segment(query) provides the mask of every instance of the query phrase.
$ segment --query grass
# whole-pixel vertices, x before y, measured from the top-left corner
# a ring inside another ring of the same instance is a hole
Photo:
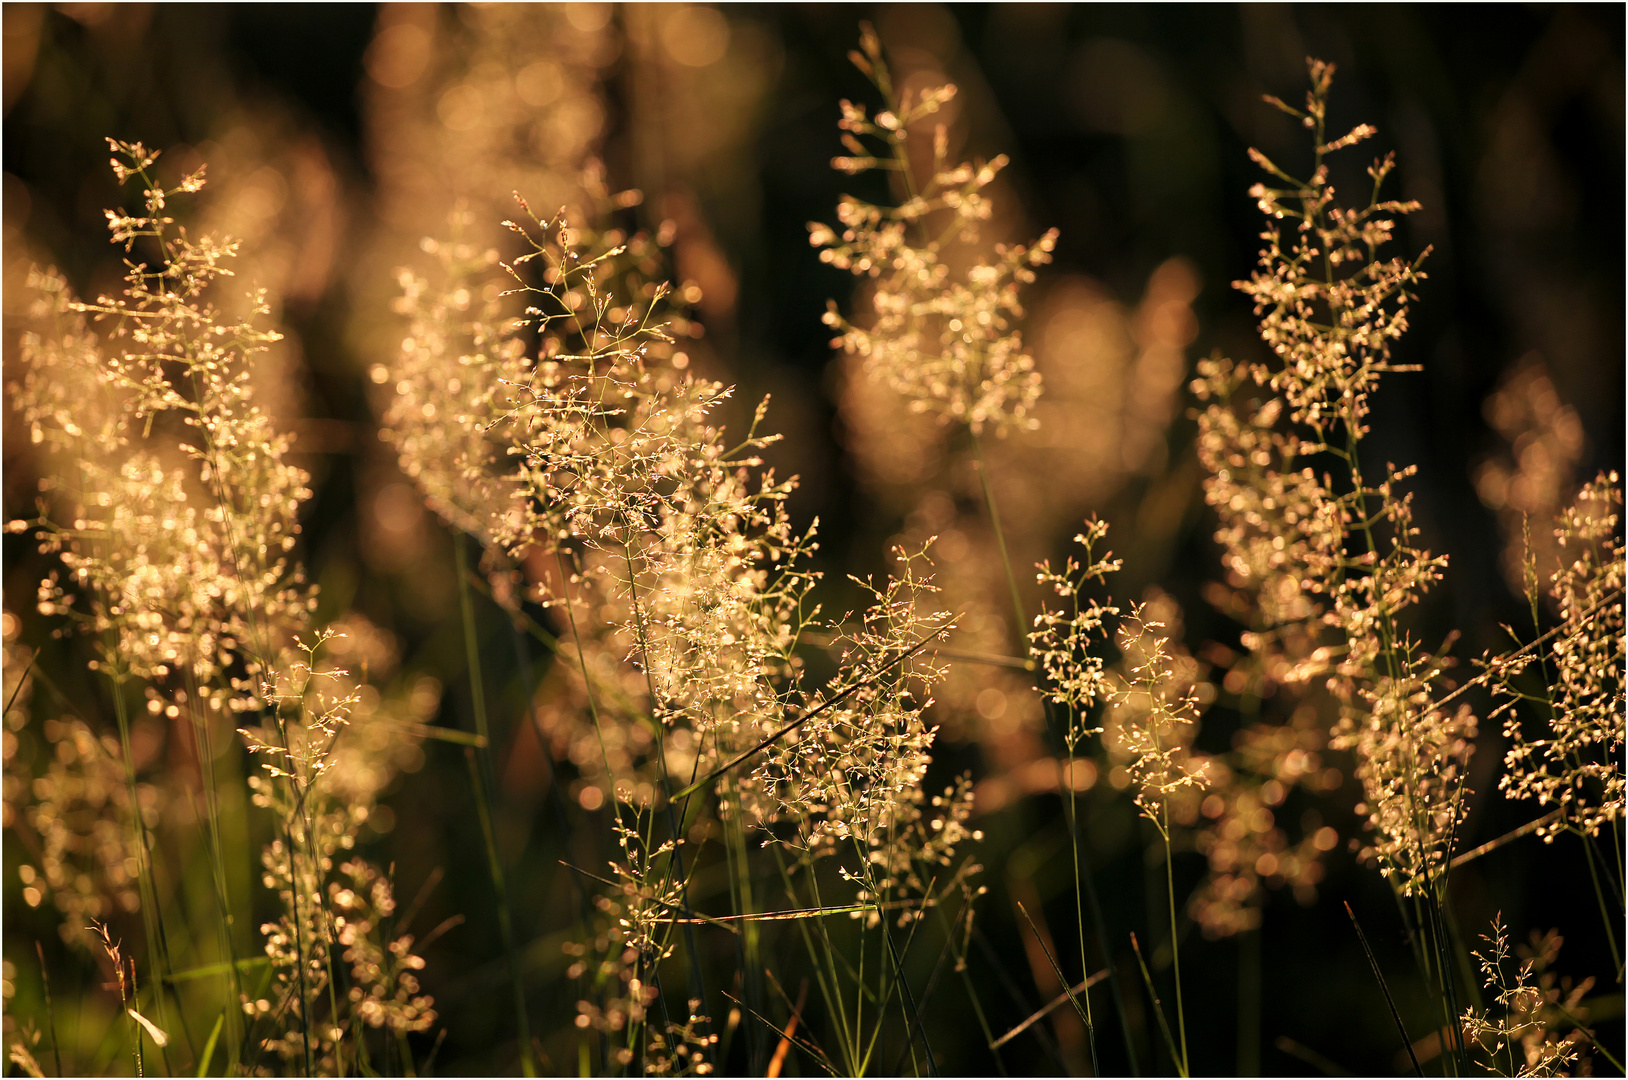
[[[1528,573],[1532,631],[1464,681],[1421,639],[1445,559],[1421,547],[1405,468],[1365,474],[1371,395],[1411,371],[1397,351],[1429,263],[1383,253],[1414,204],[1384,197],[1390,157],[1370,168],[1367,200],[1344,204],[1330,179],[1368,126],[1334,139],[1326,128],[1333,67],[1313,61],[1305,107],[1268,100],[1311,133],[1310,171],[1300,175],[1259,153],[1262,263],[1239,289],[1256,307],[1265,359],[1201,361],[1193,384],[1199,463],[1234,622],[1225,642],[1199,640],[1170,595],[1109,599],[1124,572],[1103,521],[1088,520],[1063,568],[1023,569],[1033,492],[1000,490],[1004,461],[1043,430],[1044,372],[1021,332],[1025,297],[1059,240],[996,244],[1005,159],[961,161],[950,150],[955,88],[894,79],[881,39],[867,25],[853,59],[879,101],[842,104],[840,171],[871,195],[843,197],[834,226],[809,226],[818,258],[864,286],[825,317],[881,413],[940,432],[940,473],[889,559],[838,581],[811,525],[795,525],[796,482],[776,475],[766,402],[739,433],[733,389],[697,373],[699,286],[671,284],[667,231],[637,229],[637,196],[603,191],[597,216],[536,215],[522,199],[502,250],[457,237],[423,244],[428,270],[401,274],[399,349],[377,365],[382,432],[423,504],[452,531],[452,597],[416,653],[316,590],[300,560],[311,480],[267,403],[274,298],[236,295],[236,244],[176,226],[203,172],[169,176],[144,145],[112,142],[116,179],[140,191],[141,209],[107,216],[127,272],[122,294],[81,303],[58,273],[36,269],[11,400],[45,481],[37,516],[13,522],[45,566],[33,614],[6,618],[9,914],[29,930],[40,979],[8,970],[8,1039],[24,1071],[81,1066],[160,1073],[429,1074],[449,1038],[492,1072],[951,1074],[974,1062],[1008,1072],[1256,1069],[1275,995],[1319,990],[1267,984],[1280,893],[1327,910],[1329,876],[1362,893],[1344,904],[1367,967],[1356,1009],[1382,1004],[1417,1073],[1575,1069],[1616,1043],[1588,1017],[1621,1006],[1622,863],[1595,850],[1623,813],[1621,481],[1603,473],[1552,524],[1562,561]],[[1459,925],[1482,915],[1462,879],[1492,853],[1578,835],[1612,969],[1561,970],[1557,938],[1510,948],[1501,921],[1475,954]],[[1499,786],[1543,815],[1470,849],[1472,753],[1488,754],[1471,703],[1505,736]],[[1024,878],[1017,922],[998,920],[985,861]],[[466,679],[473,732],[446,725],[441,685]],[[468,779],[421,772],[439,742],[460,750]],[[431,885],[475,865],[487,880],[442,900]],[[1285,1034],[1272,1044],[1327,1069],[1340,1061]],[[1357,920],[1409,943],[1414,973]],[[1432,1058],[1407,1037],[1422,1024],[1442,1041]],[[1040,950],[1025,973],[1012,960],[1031,934]],[[1034,771],[999,759],[1028,740]],[[491,647],[504,620],[514,661]]]

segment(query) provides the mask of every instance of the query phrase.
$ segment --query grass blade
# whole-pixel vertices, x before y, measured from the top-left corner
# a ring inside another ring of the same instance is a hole
[[[914,1022],[925,1053],[928,1075],[934,1077],[938,1076],[934,1055],[925,1026],[919,1013],[902,964],[902,958],[897,949],[891,935],[887,919],[882,919],[879,926],[894,969],[895,976],[910,1017]]]
[[[38,655],[37,650],[31,654],[28,662],[8,697],[5,705],[4,712],[9,713],[35,664]]]
[[[60,1047],[56,1030],[49,975],[46,965],[42,947],[36,939],[35,944],[41,972],[48,1031],[51,1039],[54,1062],[58,1076],[65,1076],[62,1066]]]
[[[1450,869],[1456,869],[1465,864],[1535,831],[1556,820],[1561,816],[1562,808],[1556,808],[1548,813],[1495,839],[1454,857],[1449,864]]]
[[[1596,1040],[1591,1029],[1587,1027],[1558,1001],[1554,1001],[1554,1005],[1594,1047],[1601,1055],[1605,1057],[1618,1072],[1624,1072],[1624,1066],[1615,1056]]]
[[[187,969],[168,975],[166,981],[172,985],[179,982],[211,977],[228,973],[234,967],[240,971],[270,966],[270,960],[264,956],[239,959],[232,963],[215,963]]]
[[[1423,1078],[1423,1072],[1394,1001],[1373,953],[1349,903],[1347,901],[1344,905],[1372,970],[1379,984],[1399,1033],[1417,1076]]]
[[[720,991],[723,995],[771,1030],[809,1054],[822,1069],[832,1076],[844,1075],[830,1062],[828,1057],[817,1046],[795,1037],[795,1033],[781,1028],[727,991]]]
[[[1108,971],[1104,969],[1093,974],[1062,993],[1004,1034],[990,1043],[991,1050],[997,1049],[1024,1032],[1065,1003],[1075,1003],[1075,997],[1082,994],[1108,976]]]
[[[1092,1025],[1087,1013],[1069,984],[1060,967],[1031,916],[1020,901],[1015,901],[1018,910],[1023,915],[1058,979],[1060,984],[1066,988],[1061,998],[1073,1005],[1082,1022],[1090,1029]],[[1058,1002],[1044,1007],[1023,1023],[1020,1028],[1025,1027],[1053,1009]],[[1088,988],[1095,978],[1089,978],[1079,985],[1083,988]],[[1019,1029],[1015,1029],[1002,1038],[1002,1043]]]
[[[1160,999],[1158,995],[1135,934],[1131,932],[1130,940],[1148,993],[1153,1003],[1157,1019],[1173,1061],[1181,1068],[1183,1064],[1173,1033],[1170,1028]],[[1182,1071],[1181,1075],[1185,1077],[1187,1072]]]
[[[507,955],[518,1034],[521,1069],[526,1077],[536,1076],[536,1068],[532,1051],[524,988],[518,964],[509,894],[495,833],[496,774],[493,766],[485,698],[472,599],[468,585],[469,576],[464,536],[455,534],[453,538],[467,666],[477,736],[481,742],[479,762],[474,747],[465,747],[476,797],[477,809],[493,884],[497,895],[496,911],[502,944]]]
[[[772,1056],[765,1075],[769,1080],[773,1080],[779,1076],[792,1043],[806,1000],[808,984],[805,978],[800,987],[798,998],[783,1034]]]
[[[195,1075],[200,1078],[207,1076],[209,1067],[226,1018],[226,1013],[223,1011],[214,1025],[202,1051]]]

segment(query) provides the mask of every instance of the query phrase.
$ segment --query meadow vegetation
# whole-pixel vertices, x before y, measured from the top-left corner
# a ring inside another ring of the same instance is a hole
[[[999,1068],[1192,1075],[1235,1067],[1189,1031],[1234,994],[1193,979],[1192,954],[1257,938],[1275,892],[1350,925],[1369,1002],[1388,1015],[1400,1068],[1444,1075],[1579,1075],[1622,1068],[1589,1010],[1621,1010],[1624,774],[1622,485],[1613,471],[1549,497],[1550,513],[1509,515],[1509,570],[1531,613],[1501,651],[1457,659],[1416,617],[1453,565],[1421,544],[1412,465],[1378,460],[1367,440],[1375,391],[1414,376],[1392,353],[1430,292],[1430,251],[1399,254],[1398,223],[1420,206],[1390,194],[1391,154],[1352,169],[1376,129],[1327,127],[1334,66],[1312,60],[1304,100],[1267,99],[1309,142],[1293,165],[1257,152],[1260,262],[1234,298],[1258,319],[1259,348],[1188,364],[1177,345],[1144,344],[1145,378],[1186,387],[1218,559],[1208,597],[1240,629],[1228,643],[1193,640],[1171,594],[1116,595],[1115,529],[1091,517],[1062,559],[1026,560],[1044,455],[1074,437],[1069,370],[1043,371],[1024,332],[1026,294],[1065,237],[1000,243],[1003,159],[960,161],[943,115],[957,87],[895,82],[883,41],[864,27],[832,164],[860,190],[808,228],[809,258],[854,275],[856,290],[825,313],[860,472],[908,507],[897,545],[845,580],[821,560],[819,524],[797,513],[798,480],[774,469],[776,409],[703,374],[704,290],[675,274],[671,226],[639,227],[640,192],[615,190],[585,146],[550,166],[556,189],[454,199],[402,172],[390,197],[447,223],[427,237],[380,236],[376,252],[403,267],[365,298],[391,313],[368,347],[379,434],[445,535],[457,590],[441,641],[462,666],[455,684],[410,664],[366,617],[326,606],[302,560],[302,517],[314,495],[267,377],[278,299],[246,284],[242,242],[197,226],[213,188],[143,144],[108,140],[126,206],[105,215],[123,283],[86,298],[43,261],[27,274],[28,311],[7,381],[7,422],[26,431],[39,494],[8,522],[46,561],[34,597],[6,596],[4,746],[8,903],[51,914],[65,958],[100,973],[90,990],[64,968],[6,972],[8,1059],[20,1073],[432,1075],[447,1032],[432,946],[480,925],[495,943],[486,981],[503,984],[491,1068],[527,1074],[936,1074]],[[1037,746],[1028,796],[1057,804],[1070,886],[1048,914],[1031,887],[1009,886],[1029,967],[997,955],[983,929],[990,890],[985,818],[978,731],[1010,711]],[[1591,979],[1559,976],[1560,931],[1462,922],[1461,868],[1511,843],[1564,847],[1610,944]],[[387,834],[428,753],[462,760],[458,811],[478,824],[480,881],[438,926],[420,918],[439,878],[402,880]],[[566,857],[539,869],[504,832],[503,795],[520,769],[533,772]],[[1146,880],[1126,883],[1093,867],[1092,831],[1122,809],[1145,850]],[[1474,848],[1463,840],[1474,789],[1521,804],[1530,824]],[[1395,908],[1355,909],[1318,888],[1342,857],[1382,879]],[[1192,319],[1178,266],[1149,281],[1151,311]],[[1381,962],[1368,940],[1377,925],[1399,926],[1413,970]],[[539,874],[555,883],[550,926],[522,906]],[[1114,895],[1146,893],[1146,917],[1126,924]],[[558,101],[584,55],[560,46]],[[1201,735],[1238,717],[1228,746]]]

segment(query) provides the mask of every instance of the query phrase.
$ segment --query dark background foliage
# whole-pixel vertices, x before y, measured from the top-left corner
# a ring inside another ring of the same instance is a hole
[[[822,519],[828,569],[871,569],[900,522],[858,486],[830,390],[826,298],[845,300],[852,282],[814,259],[804,222],[826,218],[849,180],[830,171],[837,99],[867,90],[845,58],[862,17],[878,21],[888,42],[933,50],[971,95],[970,151],[1011,154],[1010,183],[1032,228],[1060,227],[1056,271],[1084,273],[1132,298],[1157,264],[1183,254],[1198,268],[1198,336],[1187,354],[1260,355],[1249,305],[1228,285],[1253,269],[1260,225],[1247,146],[1299,166],[1304,134],[1259,100],[1264,92],[1298,101],[1308,53],[1338,63],[1331,128],[1371,121],[1400,160],[1397,191],[1424,204],[1399,233],[1409,253],[1432,247],[1426,283],[1398,358],[1422,370],[1388,378],[1372,418],[1374,458],[1419,465],[1417,508],[1426,547],[1451,556],[1449,575],[1422,615],[1427,638],[1461,627],[1460,656],[1496,647],[1525,609],[1497,568],[1504,536],[1470,480],[1477,461],[1503,451],[1482,404],[1517,361],[1538,354],[1587,435],[1578,479],[1624,464],[1624,9],[1620,6],[966,5],[904,12],[866,5],[730,6],[727,19],[765,33],[778,57],[765,108],[728,179],[693,177],[693,199],[740,285],[733,316],[712,335],[716,353],[747,402],[772,389],[802,483],[796,513]],[[48,254],[82,284],[108,279],[102,207],[116,204],[103,135],[177,148],[204,140],[227,111],[274,105],[319,142],[339,182],[346,219],[335,261],[352,259],[374,205],[361,92],[378,13],[372,5],[7,6],[5,10],[4,235]],[[1274,895],[1260,935],[1183,949],[1194,1064],[1199,1071],[1394,1073],[1397,1039],[1339,901],[1353,903],[1422,1035],[1427,1011],[1386,886],[1341,849],[1313,908]],[[289,299],[283,316],[303,344],[304,395],[314,487],[303,554],[332,606],[346,599],[402,636],[409,656],[459,682],[457,647],[416,599],[415,584],[368,561],[364,516],[378,452],[365,390],[366,357],[349,331],[359,300],[339,275],[323,290]],[[373,843],[377,862],[448,870],[424,924],[460,911],[471,917],[430,951],[426,978],[448,1033],[435,1067],[448,1075],[514,1068],[504,980],[486,882],[458,755],[437,753],[394,794],[397,829]],[[1455,879],[1456,912],[1468,938],[1498,909],[1517,933],[1557,925],[1568,937],[1561,970],[1599,977],[1596,1016],[1607,1044],[1622,1048],[1622,998],[1576,847],[1526,840],[1472,865]],[[1030,799],[988,819],[987,955],[973,964],[999,1031],[1036,1004],[1010,893],[1037,891],[1059,929],[1073,925],[1065,842],[1056,800]],[[1190,642],[1236,639],[1237,630],[1200,599],[1220,569],[1191,454],[1192,422],[1178,418],[1167,439],[1179,511],[1161,536],[1140,536],[1155,479],[1137,478],[1100,508],[1130,559],[1123,595],[1156,581],[1185,604]],[[559,957],[565,851],[546,799],[532,788],[505,794],[506,828],[521,839],[516,886],[536,1031],[565,1032],[575,1003]],[[1114,932],[1161,940],[1158,880],[1149,885],[1133,820],[1110,816],[1091,848]],[[62,995],[97,976],[55,943],[45,912],[22,908],[11,857],[5,861],[5,950],[22,1002],[37,1000],[33,939],[45,940]],[[946,1072],[987,1072],[962,995],[940,987],[928,1015]],[[629,147],[630,118],[615,107],[630,71],[611,65],[603,153],[614,186],[650,186]],[[1531,815],[1500,800],[1485,769],[1464,847],[1499,836]],[[5,539],[7,607],[25,611],[41,564],[16,537]],[[1014,1072],[1056,1072],[1064,1063],[1033,1039],[1014,1042],[1004,1063]],[[1155,1040],[1135,978],[1125,984],[1145,1066]],[[8,517],[29,505],[33,477],[14,466],[5,481]],[[1117,1031],[1104,1037],[1104,1069],[1127,1067]],[[1495,762],[1500,739],[1486,732],[1480,759]],[[451,691],[444,722],[467,724]],[[41,640],[49,628],[25,622],[25,639]],[[574,1072],[574,1059],[553,1057],[549,1069]],[[1190,883],[1201,860],[1179,855]]]

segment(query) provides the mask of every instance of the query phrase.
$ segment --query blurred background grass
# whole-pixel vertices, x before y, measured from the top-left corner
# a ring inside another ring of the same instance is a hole
[[[1002,446],[998,460],[1022,559],[1060,555],[1081,514],[1102,513],[1127,564],[1114,593],[1136,598],[1155,583],[1183,605],[1188,643],[1236,642],[1237,629],[1203,599],[1220,570],[1194,458],[1183,383],[1196,355],[1258,355],[1252,312],[1228,283],[1251,273],[1260,229],[1247,146],[1298,165],[1304,135],[1259,96],[1301,97],[1307,54],[1338,63],[1332,127],[1375,123],[1378,150],[1397,150],[1399,195],[1424,203],[1399,234],[1410,253],[1432,246],[1428,281],[1397,359],[1423,371],[1389,378],[1375,403],[1373,454],[1419,467],[1417,511],[1425,546],[1453,560],[1422,618],[1427,640],[1461,628],[1460,656],[1498,647],[1525,609],[1500,570],[1509,527],[1495,479],[1515,431],[1486,400],[1518,372],[1542,370],[1581,434],[1552,465],[1582,479],[1623,463],[1624,14],[1621,6],[785,6],[565,8],[7,4],[4,9],[4,224],[8,315],[15,312],[20,259],[53,260],[86,293],[117,279],[101,211],[120,202],[105,165],[105,135],[167,148],[171,165],[208,160],[217,226],[247,238],[245,278],[273,283],[288,341],[275,358],[274,411],[299,433],[299,462],[315,476],[301,554],[321,587],[324,616],[357,610],[391,636],[403,667],[446,685],[443,723],[467,725],[449,541],[376,436],[369,375],[398,335],[389,272],[421,234],[442,234],[453,202],[506,196],[482,158],[448,156],[443,136],[498,123],[481,86],[533,72],[516,92],[547,107],[554,128],[494,155],[538,184],[580,150],[602,157],[609,187],[643,189],[638,225],[673,222],[675,278],[699,286],[697,365],[740,388],[737,403],[772,394],[776,468],[801,475],[792,513],[821,520],[821,564],[842,602],[841,575],[880,570],[890,537],[927,531],[974,560],[980,543],[965,465],[932,427],[906,430],[870,413],[819,321],[828,297],[849,309],[851,278],[818,262],[805,233],[857,181],[830,171],[837,101],[868,89],[846,59],[861,18],[873,19],[900,69],[962,86],[951,124],[966,155],[1010,154],[996,238],[1025,239],[1059,226],[1056,261],[1029,293],[1030,335],[1055,396],[1039,444]],[[1306,1072],[1305,1046],[1356,1074],[1395,1071],[1390,1023],[1338,901],[1354,903],[1407,1005],[1424,1008],[1383,882],[1340,848],[1311,907],[1273,893],[1260,936],[1184,947],[1192,1044],[1200,1071]],[[469,915],[428,951],[425,978],[447,1033],[438,1072],[507,1072],[516,1060],[487,879],[459,752],[427,745],[420,768],[401,779],[369,849],[381,865],[395,864],[404,902],[439,869],[421,926]],[[1072,899],[1059,803],[1029,782],[1041,744],[1018,701],[947,690],[942,772],[973,768],[988,834],[983,929],[1006,970],[980,970],[997,1032],[1055,991],[1022,945],[1014,899],[1049,909],[1065,956]],[[574,1071],[569,1028],[575,1000],[560,946],[574,898],[558,859],[606,857],[567,846],[523,710],[525,694],[495,608],[482,613],[499,647],[501,814],[534,1017],[553,1071]],[[1454,879],[1462,927],[1471,935],[1497,909],[1517,932],[1558,925],[1567,937],[1561,970],[1602,977],[1602,1029],[1621,1048],[1621,999],[1576,852],[1527,840],[1468,867]],[[1135,819],[1103,784],[1090,845],[1114,932],[1163,936]],[[98,977],[88,960],[61,947],[48,910],[24,906],[7,835],[4,953],[19,1013],[39,1000],[34,940],[44,943],[59,1002]],[[989,1069],[961,996],[941,988],[928,1010],[935,1047],[962,1072]],[[1047,1039],[1012,1043],[1009,1070],[1045,1073],[1082,1064],[1079,1024],[1058,1012]],[[1526,820],[1493,792],[1499,738],[1484,733],[1468,847]],[[515,48],[565,21],[589,43],[543,72],[493,50],[504,33]],[[8,535],[4,583],[10,610],[25,611],[43,562]],[[8,424],[7,516],[31,506],[35,478]],[[1259,949],[1259,1013],[1237,974]],[[1212,715],[1200,743],[1223,749],[1232,720]],[[1350,836],[1349,790],[1323,814]],[[25,617],[22,639],[42,642],[50,627]],[[1184,854],[1178,872],[1196,881],[1203,859]],[[1108,1046],[1103,1068],[1123,1069],[1122,1050]],[[1138,1038],[1157,1040],[1132,1002]]]

